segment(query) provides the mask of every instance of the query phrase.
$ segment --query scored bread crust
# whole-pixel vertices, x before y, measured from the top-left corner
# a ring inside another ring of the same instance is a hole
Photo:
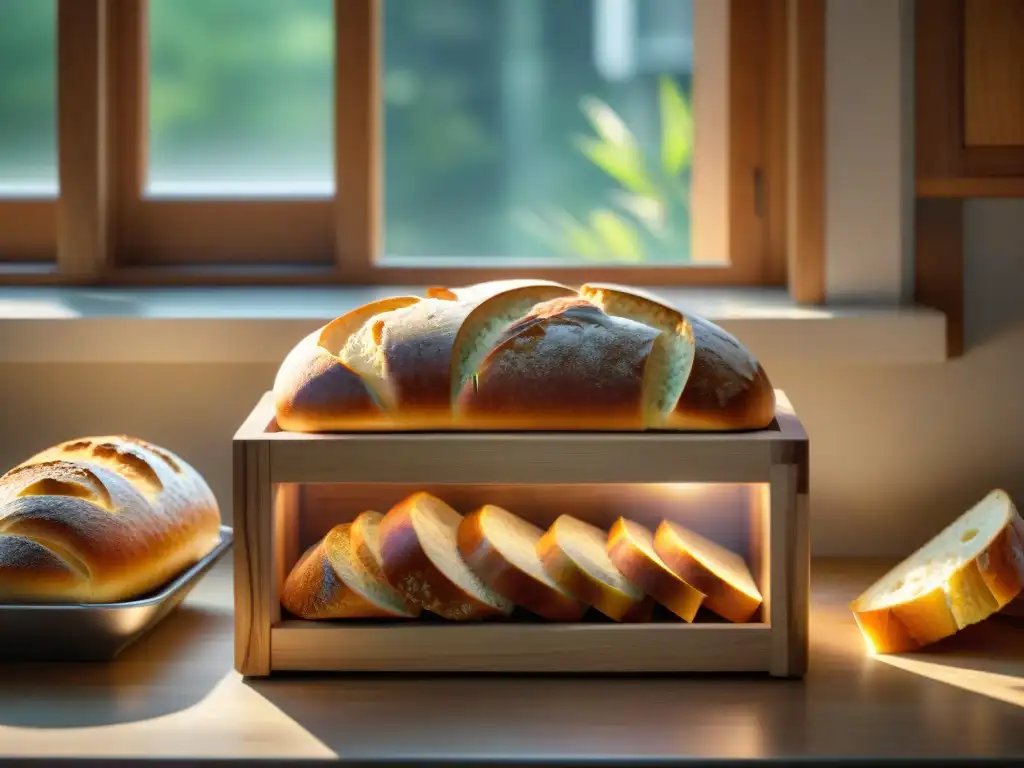
[[[463,517],[439,498],[425,492],[417,492],[407,497],[391,508],[380,523],[379,534],[383,570],[389,582],[407,597],[429,611],[450,620],[461,621],[475,621],[509,616],[514,608],[512,602],[495,592],[470,570],[459,554],[457,542],[458,529]]]
[[[909,557],[890,570],[850,603],[850,608],[862,633],[873,652],[886,654],[913,651],[952,635],[969,625],[982,621],[1006,606],[1024,589],[1024,522],[1009,496],[1001,489],[995,489]],[[929,579],[927,569],[934,559],[941,560],[960,544],[964,545],[963,562]],[[975,516],[993,515],[989,523],[994,530],[988,537],[961,537],[979,529]],[[911,592],[895,597],[906,583],[914,581],[916,565],[917,577],[927,582]]]
[[[476,428],[499,429],[586,429],[639,430],[645,427],[645,391],[650,385],[646,372],[652,357],[661,351],[655,345],[662,333],[646,325],[608,315],[591,303],[579,298],[562,298],[539,303],[528,315],[507,327],[495,346],[481,364],[475,377],[467,381],[457,400],[458,422]]]
[[[339,356],[349,339],[377,316],[409,306],[423,300],[418,297],[400,296],[371,302],[339,317],[305,337],[288,353],[276,373],[273,388],[277,424],[281,429],[299,432],[309,432],[381,427],[389,422],[381,398],[360,374],[344,363]]]
[[[137,438],[118,435],[87,437],[61,443],[34,455],[0,477],[0,602],[93,603],[119,602],[137,598],[157,588],[206,555],[219,540],[220,516],[217,500],[201,475],[176,454]]]
[[[622,622],[645,622],[651,619],[654,602],[639,586],[630,582],[614,565],[606,553],[606,535],[599,529],[574,517],[562,514],[548,529],[537,544],[537,553],[548,575],[584,604],[592,606],[609,618]]]
[[[610,560],[628,580],[634,583],[675,614],[687,622],[692,622],[705,597],[703,593],[689,584],[668,567],[655,552],[653,533],[638,523],[619,517],[609,531],[607,547]]]
[[[591,283],[582,285],[579,293],[611,314],[649,323],[661,328],[683,326],[681,332],[685,337],[687,325],[692,333],[694,351],[689,370],[683,372],[685,384],[675,406],[666,416],[664,426],[675,429],[699,431],[762,429],[770,425],[775,418],[776,400],[773,386],[760,363],[733,335],[708,320],[682,312],[660,297],[640,289],[605,283]]]
[[[543,535],[543,530],[503,509],[492,505],[485,505],[464,517],[459,527],[458,535],[459,552],[469,567],[488,586],[511,601],[544,618],[554,621],[578,621],[584,614],[586,607],[544,571],[536,550],[538,542]]]
[[[414,618],[420,614],[419,606],[409,601],[357,555],[351,538],[352,524],[336,525],[323,537],[304,552],[286,578],[281,591],[281,605],[297,617],[309,620],[352,618]]]
[[[732,335],[707,320],[681,312],[659,297],[634,288],[592,282],[578,291],[551,280],[507,279],[452,288],[433,286],[422,296],[400,296],[373,301],[338,318],[300,340],[281,363],[272,385],[278,429],[299,432],[361,431],[386,429],[639,430],[652,428],[703,431],[759,429],[770,426],[775,414],[775,392],[761,365]]]
[[[748,622],[762,604],[762,597],[743,558],[713,542],[675,523],[665,520],[657,528],[654,537],[654,549],[663,562],[682,579],[705,595],[703,605],[723,618],[736,623]]]

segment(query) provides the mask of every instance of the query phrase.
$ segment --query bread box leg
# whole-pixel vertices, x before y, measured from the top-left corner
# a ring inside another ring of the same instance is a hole
[[[793,446],[786,463],[774,464],[770,471],[770,596],[771,652],[769,673],[777,677],[801,677],[806,673],[808,660],[809,569],[810,555],[808,520],[807,455],[806,444]]]
[[[270,674],[270,648],[271,628],[276,601],[271,563],[273,527],[270,475],[269,447],[265,442],[237,440],[234,444],[233,466],[234,482],[234,547],[235,669],[245,676],[265,676]]]

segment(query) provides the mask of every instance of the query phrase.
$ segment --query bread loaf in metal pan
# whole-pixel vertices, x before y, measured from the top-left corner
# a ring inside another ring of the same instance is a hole
[[[719,431],[761,429],[770,425],[775,415],[775,392],[762,366],[736,338],[711,322],[689,314],[658,297],[630,287],[588,283],[577,289],[546,280],[505,280],[457,288],[430,288],[424,297],[403,296],[371,302],[336,319],[300,341],[280,365],[274,384],[277,424],[282,430],[307,432],[402,429],[504,430],[623,430],[666,429]]]
[[[201,474],[175,454],[139,439],[122,436],[103,436],[77,439],[50,447],[0,476],[0,603],[98,603],[119,602],[144,596],[208,554],[219,539],[220,517],[217,501]]]

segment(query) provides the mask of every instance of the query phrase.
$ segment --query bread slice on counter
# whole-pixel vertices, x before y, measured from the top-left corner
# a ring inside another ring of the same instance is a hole
[[[544,618],[554,621],[579,621],[587,608],[545,571],[537,553],[537,545],[544,533],[542,529],[495,505],[485,505],[463,518],[458,531],[459,552],[466,563],[488,586],[513,602]]]
[[[606,551],[607,535],[598,528],[569,515],[560,515],[537,543],[537,552],[545,570],[551,578],[582,602],[595,608],[613,620],[625,622],[638,622],[649,621],[652,615],[654,601],[637,585],[629,581],[613,564]]]
[[[730,621],[740,623],[749,621],[762,603],[762,597],[744,559],[735,553],[685,527],[670,521],[663,521],[656,530],[654,538],[654,549],[663,562],[682,579],[705,595],[703,605],[713,612]]]
[[[513,612],[514,605],[510,600],[491,589],[472,571],[459,554],[457,539],[462,516],[439,498],[425,492],[416,492],[398,503],[385,515],[379,526],[382,566],[387,579],[407,597],[433,613],[451,620],[465,621],[507,617]]]
[[[875,653],[896,653],[913,650],[952,635],[967,626],[982,621],[1005,606],[1020,593],[1024,584],[1024,522],[1007,493],[996,488],[910,556],[883,576],[849,605],[869,646]]]
[[[666,565],[654,550],[654,537],[651,531],[639,523],[619,517],[609,532],[607,548],[611,561],[627,579],[641,588],[662,605],[687,622],[692,622],[705,597],[703,593],[688,583]]]
[[[420,614],[420,607],[410,601],[356,555],[351,536],[352,524],[342,524],[334,527],[318,542],[306,550],[289,574],[282,588],[281,603],[290,613],[308,620],[355,618],[414,618]]]

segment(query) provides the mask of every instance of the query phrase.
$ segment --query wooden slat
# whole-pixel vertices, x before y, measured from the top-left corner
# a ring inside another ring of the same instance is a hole
[[[761,0],[732,0],[729,18],[729,74],[728,78],[729,100],[729,177],[729,256],[731,266],[748,274],[757,271],[757,283],[767,282],[767,218],[764,214],[763,194],[757,185],[763,182],[765,171],[766,83],[766,67],[769,37],[765,33],[768,15],[767,4]]]
[[[789,140],[787,148],[790,172],[788,181],[789,253],[788,274],[790,294],[794,301],[805,304],[818,304],[825,300],[825,220],[826,202],[825,179],[825,0],[788,0],[789,22],[789,43],[788,56]]]
[[[769,582],[771,591],[768,611],[772,633],[771,674],[778,676],[802,676],[807,670],[809,579],[810,555],[807,494],[808,458],[807,443],[788,446],[778,453],[786,459],[772,467],[770,486]]]
[[[1019,177],[997,178],[988,178],[966,177],[946,179],[918,179],[916,183],[916,193],[919,198],[1015,198],[1024,197],[1024,175]]]
[[[1024,146],[1024,0],[966,0],[964,7],[964,138],[966,146]]]
[[[766,25],[767,54],[765,64],[764,107],[765,111],[764,134],[763,214],[766,218],[765,271],[768,284],[787,284],[788,258],[787,208],[788,202],[788,71],[788,22],[787,3],[764,0],[768,5]]]
[[[341,270],[361,274],[369,273],[380,254],[381,228],[381,166],[384,152],[379,85],[380,76],[381,20],[380,0],[335,0],[335,155],[336,201],[335,260]]]
[[[398,625],[383,627],[349,627],[312,622],[287,621],[272,630],[272,667],[276,670],[431,672],[597,672],[612,673],[693,671],[737,672],[765,670],[768,666],[770,631],[759,624],[696,624],[674,623],[637,625],[623,624],[528,624]]]
[[[236,440],[234,444],[233,464],[234,480],[234,561],[235,669],[243,675],[262,676],[270,673],[271,634],[270,628],[280,611],[272,560],[274,554],[269,452],[265,443]]]
[[[961,30],[958,21],[961,0],[930,0],[915,4],[915,110],[916,175],[918,179],[947,178],[960,175],[960,163],[962,84],[960,73]]]
[[[56,261],[57,201],[52,199],[26,200],[0,198],[0,262]]]
[[[57,64],[58,98],[58,150],[60,193],[57,217],[58,266],[61,274],[73,277],[86,277],[97,275],[103,270],[107,255],[110,208],[108,198],[108,140],[105,134],[107,122],[107,25],[108,0],[60,0],[58,5]]]
[[[946,315],[947,331],[947,354],[953,358],[962,354],[964,342],[963,235],[963,201],[959,199],[917,199],[915,207],[915,302],[919,305],[938,309]]]

